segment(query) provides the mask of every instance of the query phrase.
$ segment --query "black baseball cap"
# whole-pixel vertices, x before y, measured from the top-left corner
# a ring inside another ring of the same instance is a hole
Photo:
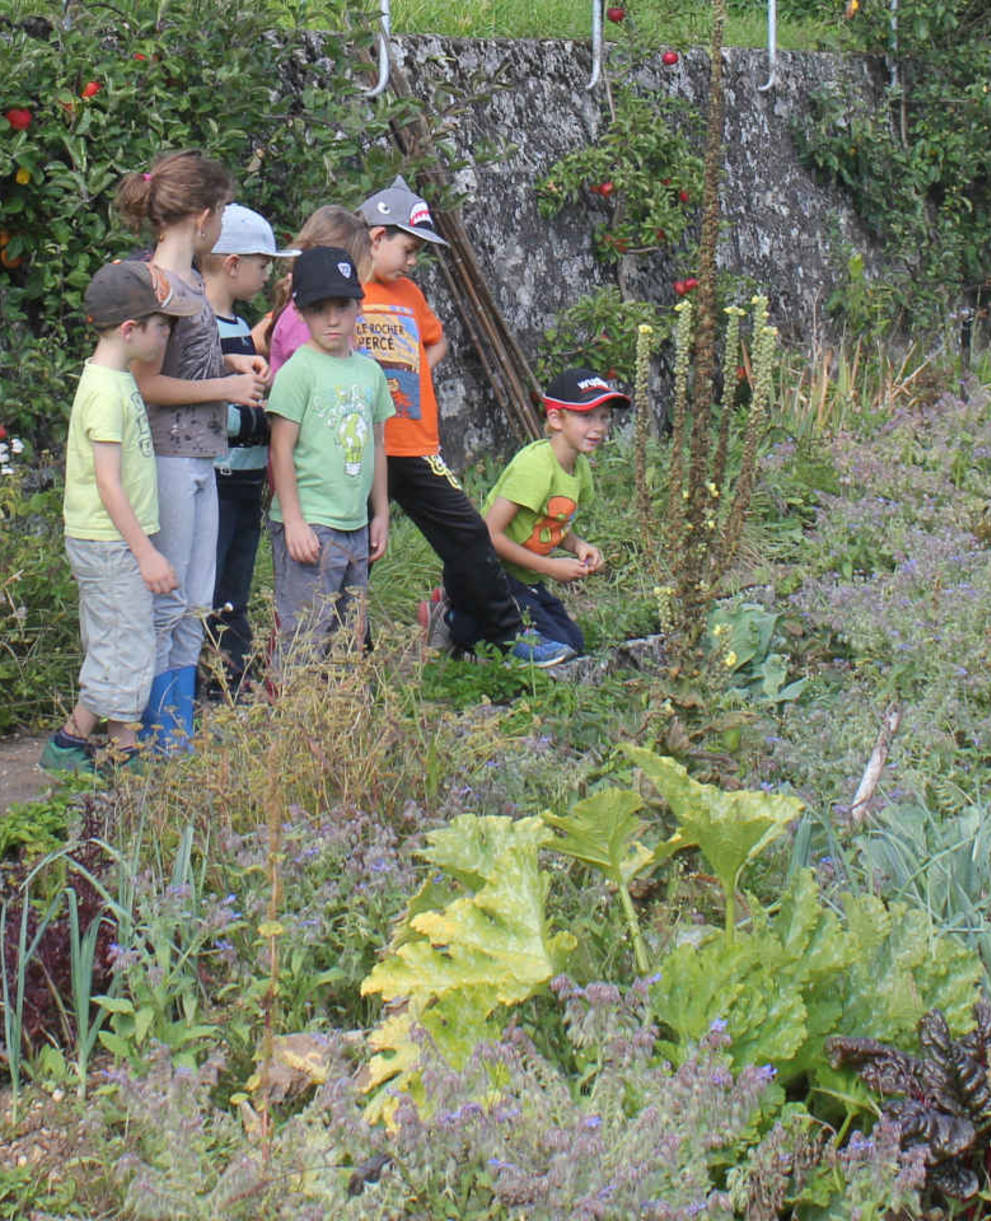
[[[292,300],[297,307],[304,308],[317,302],[330,299],[362,299],[364,295],[353,261],[347,251],[341,248],[321,246],[304,250],[295,263],[292,274]]]
[[[628,408],[631,404],[630,397],[611,388],[604,379],[589,369],[580,367],[566,370],[555,377],[548,386],[542,399],[545,409],[560,409],[582,412],[591,410],[601,405],[607,405],[612,408]]]

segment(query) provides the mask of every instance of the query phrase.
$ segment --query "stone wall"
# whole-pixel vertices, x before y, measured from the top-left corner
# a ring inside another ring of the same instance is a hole
[[[602,87],[589,93],[590,47],[578,42],[519,40],[460,40],[420,37],[397,40],[397,58],[418,95],[425,96],[439,83],[470,93],[481,78],[500,82],[483,101],[469,108],[452,130],[453,142],[468,164],[458,183],[468,190],[463,219],[502,311],[529,358],[535,356],[538,339],[562,309],[617,275],[594,258],[587,204],[571,207],[549,222],[538,215],[535,184],[560,156],[595,139],[604,124]],[[810,93],[827,81],[841,82],[843,90],[878,97],[883,85],[882,64],[863,58],[811,53],[779,53],[776,87],[759,91],[767,78],[766,53],[755,49],[728,49],[723,53],[726,97],[724,223],[720,266],[750,278],[769,293],[773,318],[789,343],[808,344],[818,336],[825,301],[834,287],[845,243],[853,243],[873,263],[871,244],[841,191],[823,185],[799,163],[790,131],[808,110]],[[448,330],[452,353],[436,374],[446,454],[455,466],[486,452],[508,450],[515,442],[496,406],[438,271],[426,266],[420,280]],[[650,88],[682,96],[704,113],[710,75],[706,51],[689,50],[672,69],[652,59],[639,78]],[[673,255],[662,252],[637,259],[628,281],[634,295],[673,306]],[[504,140],[507,149],[497,162],[475,164],[473,152]],[[662,400],[667,381],[662,353],[658,376]]]

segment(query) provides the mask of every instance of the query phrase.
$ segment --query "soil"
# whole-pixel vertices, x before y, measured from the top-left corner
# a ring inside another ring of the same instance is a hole
[[[8,737],[0,737],[0,815],[12,804],[31,800],[41,795],[49,786],[50,780],[38,766],[38,761],[46,739],[42,737],[21,734]]]

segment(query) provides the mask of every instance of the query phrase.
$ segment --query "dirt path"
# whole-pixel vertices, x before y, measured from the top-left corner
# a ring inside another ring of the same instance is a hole
[[[0,738],[0,813],[4,812],[13,803],[27,801],[38,796],[48,787],[50,780],[37,764],[46,738],[27,735],[17,735]]]

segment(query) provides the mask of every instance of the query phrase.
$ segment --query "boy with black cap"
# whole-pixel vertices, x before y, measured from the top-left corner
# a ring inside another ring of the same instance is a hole
[[[271,463],[275,494],[271,511],[276,607],[283,642],[303,634],[317,649],[342,618],[349,591],[366,587],[369,562],[385,554],[389,516],[383,428],[394,409],[383,371],[376,362],[350,349],[362,290],[348,252],[336,247],[316,247],[303,251],[294,265],[292,299],[311,335],[278,372],[268,402],[271,431]],[[371,496],[372,520],[367,515]]]
[[[559,374],[548,387],[543,398],[548,436],[527,446],[517,454],[499,478],[485,502],[484,513],[494,547],[504,565],[512,592],[521,609],[540,633],[568,644],[577,653],[583,652],[584,642],[580,628],[569,616],[561,600],[544,585],[545,576],[565,585],[600,570],[604,562],[600,550],[575,534],[572,525],[580,504],[587,504],[593,495],[593,480],[588,458],[607,437],[613,409],[630,407],[630,398],[616,391],[591,370],[576,367]],[[556,548],[570,554],[554,556]]]
[[[171,319],[196,315],[201,305],[187,298],[164,270],[140,261],[112,263],[98,271],[83,295],[86,316],[100,336],[92,356],[84,366],[72,406],[67,440],[64,509],[66,553],[78,588],[80,627],[85,656],[80,674],[78,702],[63,725],[47,742],[39,763],[48,771],[94,771],[91,737],[100,721],[107,720],[108,742],[118,762],[126,762],[136,751],[136,729],[149,697],[156,665],[152,594],[172,591],[178,583],[170,562],[154,546],[159,524],[155,457],[145,406],[130,370],[135,362],[161,361],[170,333]]]
[[[442,326],[419,289],[408,276],[424,243],[448,245],[435,231],[428,206],[399,176],[390,187],[370,197],[357,209],[369,224],[372,249],[372,278],[368,281],[356,334],[358,344],[384,368],[397,412],[385,428],[389,495],[402,506],[442,560],[445,597],[419,608],[428,644],[468,650],[480,640],[492,642],[521,660],[540,667],[552,666],[574,655],[567,643],[526,630],[482,519],[440,456],[438,410],[431,373],[448,350]]]

